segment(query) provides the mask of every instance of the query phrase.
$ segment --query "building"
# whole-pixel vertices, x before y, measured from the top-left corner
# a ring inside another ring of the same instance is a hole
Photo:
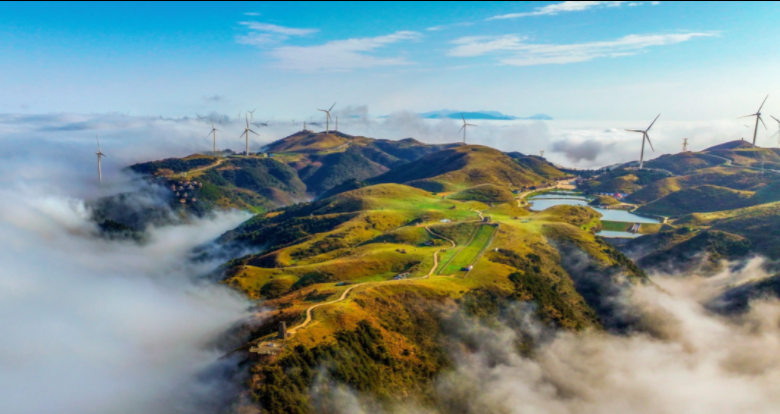
[[[278,334],[277,339],[286,339],[288,334],[287,335],[286,322],[282,321],[279,322],[278,330]]]

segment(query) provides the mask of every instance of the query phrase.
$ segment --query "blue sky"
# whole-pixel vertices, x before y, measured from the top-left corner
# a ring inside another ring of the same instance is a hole
[[[180,116],[213,111],[231,113],[256,107],[268,117],[304,117],[337,100],[340,106],[367,106],[373,115],[405,110],[422,112],[436,109],[495,110],[520,116],[544,112],[558,119],[644,119],[662,111],[667,119],[693,120],[729,118],[753,111],[765,94],[777,91],[776,106],[771,96],[766,108],[780,108],[780,83],[775,75],[780,62],[774,51],[780,40],[776,25],[780,12],[778,3],[567,2],[387,3],[225,3],[0,3],[0,113],[20,113],[129,111],[134,114]]]

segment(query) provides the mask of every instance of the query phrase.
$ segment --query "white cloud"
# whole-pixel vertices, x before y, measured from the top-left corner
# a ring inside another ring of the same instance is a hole
[[[538,8],[531,12],[515,13],[493,16],[487,20],[520,18],[522,17],[548,15],[556,15],[560,13],[583,11],[594,8],[611,7],[619,7],[624,3],[630,3],[626,1],[566,1]],[[629,5],[636,5],[641,3],[634,2]]]
[[[250,31],[245,35],[236,36],[236,41],[239,43],[259,46],[278,43],[282,42],[293,36],[305,36],[317,32],[317,29],[301,28],[294,28],[265,23],[249,21],[238,23],[247,27]]]
[[[630,35],[615,40],[607,41],[567,44],[539,44],[525,43],[522,37],[515,35],[509,35],[494,37],[463,37],[452,42],[456,45],[448,54],[449,56],[464,57],[472,57],[484,55],[493,52],[507,52],[500,60],[502,64],[518,66],[526,66],[548,64],[562,64],[586,61],[601,57],[614,57],[634,55],[649,47],[669,45],[684,42],[697,37],[714,37],[715,33],[701,32],[703,33]]]
[[[247,12],[243,13],[244,15],[249,16],[260,16],[261,14],[262,13],[252,12]]]
[[[281,68],[307,72],[324,71],[344,71],[381,66],[404,65],[412,64],[403,57],[380,57],[370,54],[378,49],[398,42],[416,39],[420,37],[420,33],[409,31],[400,31],[389,35],[367,38],[359,38],[331,41],[324,44],[312,46],[281,46],[270,51],[270,56],[278,60],[276,66]]]

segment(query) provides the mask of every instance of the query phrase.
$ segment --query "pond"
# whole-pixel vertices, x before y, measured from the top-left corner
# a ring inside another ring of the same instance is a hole
[[[567,195],[559,194],[545,194],[533,197],[528,200],[531,204],[531,211],[542,211],[548,208],[558,205],[564,205],[587,206],[590,200],[582,196]],[[620,210],[593,208],[603,216],[601,220],[608,221],[638,223],[650,223],[655,224],[661,222],[658,220],[641,216],[635,214],[625,210]],[[634,238],[639,237],[642,235],[620,231],[602,231],[597,234],[604,237],[617,237]]]

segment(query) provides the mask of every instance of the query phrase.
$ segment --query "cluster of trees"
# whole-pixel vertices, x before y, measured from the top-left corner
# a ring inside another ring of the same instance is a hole
[[[328,390],[337,384],[343,384],[352,389],[373,394],[380,401],[385,400],[395,392],[415,385],[422,373],[410,363],[393,358],[380,331],[375,328],[367,321],[362,320],[354,330],[341,330],[334,335],[335,342],[323,343],[310,348],[300,344],[271,364],[258,364],[253,367],[254,377],[251,384],[254,398],[260,403],[264,411],[272,414],[283,413],[304,414],[323,410],[315,405],[325,403],[329,397]],[[309,393],[314,389],[317,402],[313,401]]]

